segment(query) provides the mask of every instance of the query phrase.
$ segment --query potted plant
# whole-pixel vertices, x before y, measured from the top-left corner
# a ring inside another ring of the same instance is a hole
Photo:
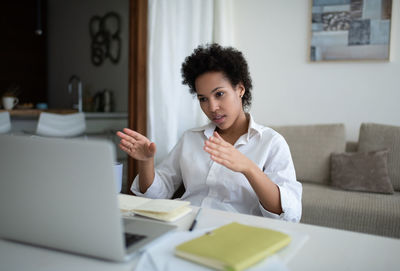
[[[7,89],[2,95],[2,97],[12,97],[17,98],[17,97],[20,92],[20,86],[17,84],[11,84]]]

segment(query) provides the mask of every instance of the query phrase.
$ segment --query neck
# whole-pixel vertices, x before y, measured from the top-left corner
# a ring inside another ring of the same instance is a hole
[[[216,130],[224,139],[233,144],[240,136],[246,133],[247,133],[248,129],[249,121],[249,117],[243,110],[239,115],[238,117],[232,125],[232,126],[227,129],[223,130],[222,130],[217,127]]]

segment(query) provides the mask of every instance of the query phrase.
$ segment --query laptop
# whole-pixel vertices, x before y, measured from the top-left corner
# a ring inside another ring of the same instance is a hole
[[[122,218],[119,208],[118,203],[113,164],[115,160],[115,146],[107,141],[75,139],[61,139],[37,137],[1,135],[0,140],[0,215],[1,219],[0,230],[0,238],[21,242],[28,244],[114,261],[125,261],[130,259],[147,244],[162,235],[176,228],[176,226],[156,221],[139,218]]]

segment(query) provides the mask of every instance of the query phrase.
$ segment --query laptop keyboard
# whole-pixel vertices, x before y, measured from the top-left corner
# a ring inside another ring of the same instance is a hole
[[[147,237],[143,235],[135,234],[125,233],[125,247],[127,248],[145,238]]]

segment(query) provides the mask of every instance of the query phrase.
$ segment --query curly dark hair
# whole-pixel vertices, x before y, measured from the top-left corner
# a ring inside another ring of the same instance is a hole
[[[250,107],[252,98],[251,92],[252,86],[252,82],[248,68],[247,62],[242,53],[236,49],[231,47],[223,47],[218,44],[215,43],[197,47],[192,54],[186,58],[182,65],[181,71],[183,79],[182,83],[189,86],[191,95],[196,93],[195,85],[195,81],[197,77],[207,72],[222,72],[229,80],[233,87],[240,83],[242,83],[245,89],[245,92],[242,98],[242,104],[244,109]]]

